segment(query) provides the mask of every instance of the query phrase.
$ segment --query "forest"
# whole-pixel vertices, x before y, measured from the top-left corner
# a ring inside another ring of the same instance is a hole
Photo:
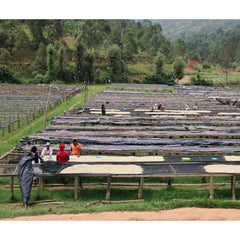
[[[212,32],[202,32],[185,36],[174,40],[169,40],[164,36],[161,24],[157,21],[120,19],[108,20],[61,20],[47,19],[45,20],[0,20],[0,82],[19,83],[47,83],[55,81],[66,83],[105,83],[109,81],[116,82],[145,83],[162,83],[173,85],[176,79],[181,79],[184,74],[183,70],[187,63],[188,58],[199,60],[203,68],[210,69],[217,68],[225,71],[234,70],[239,70],[240,32],[239,26],[224,31],[221,27]]]

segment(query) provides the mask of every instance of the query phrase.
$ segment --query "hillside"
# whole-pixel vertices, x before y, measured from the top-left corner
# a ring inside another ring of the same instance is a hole
[[[181,38],[185,38],[185,37],[194,33],[203,32],[213,32],[217,30],[218,28],[222,28],[224,30],[228,30],[235,27],[240,24],[240,20],[239,19],[233,20],[231,20],[217,19],[218,20],[210,19],[162,19],[160,20],[152,20],[153,23],[157,23],[157,22],[161,24],[163,30],[163,34],[167,39],[174,40],[181,37]]]

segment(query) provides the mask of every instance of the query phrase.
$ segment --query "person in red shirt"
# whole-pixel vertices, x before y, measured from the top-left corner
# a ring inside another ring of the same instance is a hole
[[[69,160],[69,153],[66,151],[64,151],[65,147],[64,143],[60,143],[59,147],[60,151],[57,153],[56,158],[57,162],[67,163]],[[61,177],[61,181],[63,184],[67,184],[68,182],[68,178],[66,177]]]
[[[75,139],[74,137],[73,142],[70,146],[70,154],[73,155],[77,155],[79,157],[81,154],[81,150],[82,148],[80,143],[78,143],[76,137]]]
[[[66,151],[64,151],[65,147],[64,143],[60,143],[59,147],[60,151],[57,153],[56,158],[57,162],[68,162],[69,158],[69,153]]]

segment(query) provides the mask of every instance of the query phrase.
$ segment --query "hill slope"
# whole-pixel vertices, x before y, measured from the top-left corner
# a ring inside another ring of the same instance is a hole
[[[178,38],[184,38],[188,35],[190,35],[194,33],[203,32],[213,32],[217,30],[218,28],[222,28],[224,30],[228,30],[235,27],[240,24],[240,19],[233,20],[215,19],[162,19],[156,20],[152,20],[153,23],[160,23],[162,26],[163,31],[163,35],[167,38],[171,40],[175,40]]]

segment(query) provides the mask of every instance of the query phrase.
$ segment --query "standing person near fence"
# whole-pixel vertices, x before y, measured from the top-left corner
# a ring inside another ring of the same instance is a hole
[[[53,150],[50,146],[50,142],[47,142],[46,145],[46,147],[44,147],[41,153],[40,157],[42,158],[46,155],[50,157],[52,157],[52,154]]]
[[[82,147],[80,143],[79,144],[76,138],[74,138],[72,144],[70,146],[70,154],[73,155],[77,155],[79,157],[81,155],[81,151]]]
[[[36,164],[43,163],[43,159],[41,158],[37,152],[37,148],[38,147],[34,146],[31,148],[31,152],[27,155],[32,157],[32,164]],[[42,173],[42,169],[41,171],[40,167],[33,167],[33,170],[35,174],[39,174]],[[36,184],[38,179],[39,178],[34,176],[33,179],[33,183]]]

